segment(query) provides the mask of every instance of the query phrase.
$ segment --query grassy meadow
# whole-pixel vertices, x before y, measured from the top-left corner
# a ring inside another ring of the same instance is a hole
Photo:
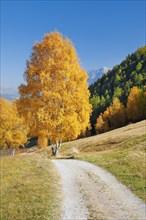
[[[62,145],[60,158],[73,158],[87,161],[92,163],[105,169],[115,175],[117,179],[123,183],[135,194],[142,199],[146,201],[146,172],[145,174],[146,168],[146,120],[133,124],[102,134],[87,138],[65,143]]]
[[[56,174],[55,168],[52,163],[48,160],[46,156],[40,152],[38,153],[29,153],[17,155],[13,157],[12,156],[1,158],[1,209],[1,220],[39,220],[41,219],[58,220],[58,216],[60,216],[60,204],[61,195],[60,188],[58,184],[59,178]]]
[[[27,152],[13,156],[1,157],[1,208],[1,220],[41,220],[58,220],[58,216],[60,216],[61,210],[61,204],[62,198],[61,187],[59,183],[59,177],[55,168],[51,161],[51,146],[45,149],[39,150],[35,147],[33,148],[29,148]],[[136,195],[140,198],[146,201],[146,178],[145,174],[146,166],[146,121],[141,121],[141,122],[133,124],[102,134],[91,137],[80,139],[62,144],[58,159],[65,158],[73,158],[87,161],[101,167],[115,175],[117,179],[123,183]]]

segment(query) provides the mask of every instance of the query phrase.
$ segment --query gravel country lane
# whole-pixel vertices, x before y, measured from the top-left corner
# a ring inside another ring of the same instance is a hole
[[[134,195],[132,193],[128,188],[119,182],[117,180],[114,176],[102,169],[90,163],[82,161],[77,160],[63,159],[51,160],[56,166],[61,177],[64,198],[62,210],[62,216],[64,220],[85,220],[89,219],[102,220],[146,220],[146,214],[145,212],[146,208],[145,203]]]

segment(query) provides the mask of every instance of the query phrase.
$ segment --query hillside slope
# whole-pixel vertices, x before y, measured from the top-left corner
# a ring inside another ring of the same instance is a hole
[[[91,97],[94,95],[99,95],[101,98],[102,94],[106,100],[108,95],[112,98],[114,96],[115,96],[119,97],[121,101],[125,102],[127,97],[128,97],[130,90],[133,86],[143,87],[145,85],[146,81],[146,46],[141,48],[140,48],[135,52],[130,55],[127,56],[121,63],[122,64],[117,65],[111,70],[108,73],[108,75],[104,75],[99,79],[92,85],[90,87]],[[121,90],[119,89],[117,88],[121,88]]]
[[[145,170],[146,166],[145,162],[146,138],[146,120],[133,124],[111,131],[98,135],[62,144],[61,153],[60,157],[65,158],[74,158],[88,161],[94,164],[102,167],[110,172],[117,177],[120,181],[126,185],[137,195],[142,199],[146,200],[145,187]]]
[[[99,79],[92,85],[89,88],[91,95],[90,101],[93,106],[93,112],[91,118],[92,127],[94,127],[94,125],[99,114],[104,112],[106,108],[110,106],[112,102],[114,97],[118,97],[123,104],[126,105],[128,96],[129,96],[131,88],[135,86],[142,89],[143,90],[145,89],[146,81],[146,46],[141,48],[140,48],[136,51],[130,55],[127,56],[121,63],[121,64],[115,66],[113,69],[109,71],[107,75],[104,75]]]

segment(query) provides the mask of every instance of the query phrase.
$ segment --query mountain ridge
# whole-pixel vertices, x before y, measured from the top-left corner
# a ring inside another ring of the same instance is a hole
[[[2,98],[4,98],[10,101],[12,101],[18,98],[19,96],[17,87],[1,87],[0,92],[1,99]]]
[[[90,70],[86,73],[88,73],[88,82],[89,86],[93,84],[95,83],[93,82],[95,82],[105,74],[107,74],[110,69],[111,71],[111,68],[107,67],[104,66],[104,67],[98,69],[94,69]]]

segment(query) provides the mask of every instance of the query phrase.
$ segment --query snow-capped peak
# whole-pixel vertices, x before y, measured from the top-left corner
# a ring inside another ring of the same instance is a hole
[[[106,67],[102,67],[102,68],[96,70],[92,70],[88,71],[88,84],[91,85],[92,84],[100,78],[105,74],[107,74],[110,69],[111,68]]]

